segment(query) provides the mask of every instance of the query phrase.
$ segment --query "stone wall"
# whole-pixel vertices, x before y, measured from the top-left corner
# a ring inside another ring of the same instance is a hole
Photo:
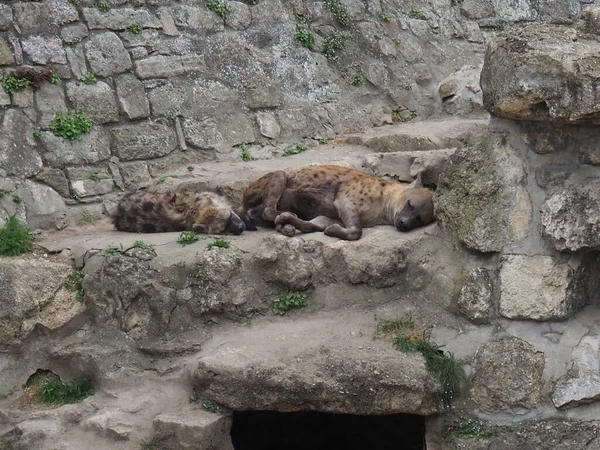
[[[5,79],[19,67],[51,68],[54,83],[44,82],[11,95],[0,91],[0,221],[14,212],[35,228],[62,228],[79,216],[68,212],[75,205],[84,205],[88,214],[100,214],[102,198],[112,193],[147,184],[168,165],[211,160],[239,160],[238,143],[254,144],[258,155],[273,157],[280,143],[327,138],[391,122],[429,116],[435,112],[462,114],[477,112],[479,89],[477,80],[486,36],[510,24],[545,19],[568,20],[581,12],[581,2],[548,0],[509,2],[495,2],[434,0],[422,3],[407,1],[344,0],[283,2],[271,0],[226,3],[224,17],[210,10],[204,2],[156,0],[46,0],[39,2],[1,2],[0,7],[0,78]],[[56,115],[83,110],[94,122],[91,132],[71,141],[55,136],[47,127]],[[313,48],[302,47],[296,35],[301,28],[314,37]]]

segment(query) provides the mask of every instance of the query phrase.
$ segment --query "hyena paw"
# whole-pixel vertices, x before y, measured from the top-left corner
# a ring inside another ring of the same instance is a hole
[[[287,223],[292,219],[297,217],[298,216],[294,214],[289,212],[284,212],[280,214],[275,218],[275,224],[278,225],[283,225]]]
[[[282,234],[288,237],[294,237],[296,233],[296,229],[293,225],[289,224],[284,224],[286,225],[277,225],[276,227],[276,231],[280,232]]]

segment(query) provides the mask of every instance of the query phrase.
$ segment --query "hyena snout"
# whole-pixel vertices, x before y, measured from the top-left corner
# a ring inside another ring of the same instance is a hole
[[[241,218],[235,213],[231,213],[226,225],[225,230],[226,233],[230,233],[234,235],[239,235],[246,229],[245,224]]]

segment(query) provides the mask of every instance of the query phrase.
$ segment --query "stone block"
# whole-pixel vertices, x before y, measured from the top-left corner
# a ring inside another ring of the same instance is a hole
[[[107,169],[92,167],[79,167],[75,168],[67,168],[66,171],[71,187],[73,194],[78,197],[86,197],[100,195],[108,193],[112,191],[114,187],[113,179]]]
[[[89,85],[75,82],[68,83],[66,89],[68,98],[74,106],[76,110],[85,111],[94,122],[100,124],[119,121],[119,112],[115,95],[109,85],[99,80],[97,83]]]
[[[46,150],[43,156],[44,161],[51,167],[60,168],[66,165],[72,165],[93,164],[110,158],[110,139],[107,132],[95,126],[89,134],[81,135],[78,140],[66,140],[48,131],[42,132],[41,139]]]
[[[132,67],[132,62],[130,56],[119,37],[114,32],[105,32],[91,37],[85,44],[85,52],[89,63],[93,73],[102,76],[109,76],[124,72],[128,70]]]
[[[67,60],[65,50],[63,47],[61,39],[56,37],[40,36],[31,36],[22,40],[22,47],[23,51],[30,59],[33,63],[45,65],[50,63],[67,64]]]
[[[115,79],[116,89],[118,99],[121,110],[131,119],[146,117],[150,114],[149,103],[142,83],[132,74],[121,74]]]
[[[112,141],[111,147],[114,154],[124,161],[155,158],[169,154],[176,148],[177,144],[176,134],[174,129],[165,125],[154,123],[146,123],[135,125],[126,125],[115,127],[111,129]]]
[[[15,109],[10,109],[5,111],[0,124],[0,169],[5,170],[8,175],[14,175],[24,177],[29,177],[38,173],[42,167],[42,159],[38,151],[36,143],[33,137],[34,125],[23,111]]]

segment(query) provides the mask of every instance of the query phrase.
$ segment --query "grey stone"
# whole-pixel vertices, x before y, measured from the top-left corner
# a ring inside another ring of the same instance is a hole
[[[7,30],[13,22],[13,15],[12,8],[10,4],[0,4],[0,30]]]
[[[87,58],[93,73],[102,76],[109,76],[127,71],[132,67],[131,59],[122,42],[115,33],[109,32],[93,35],[85,44],[85,50]]]
[[[584,336],[572,352],[572,367],[569,373],[570,375],[559,381],[556,386],[552,395],[552,401],[556,408],[571,408],[584,404],[588,404],[600,399],[600,336]]]
[[[241,143],[251,143],[255,141],[254,125],[247,114],[241,112],[239,113],[227,113],[222,115],[218,123],[219,130],[225,142],[235,145]]]
[[[23,53],[20,41],[18,37],[14,34],[9,32],[9,40],[12,46],[14,58],[16,63],[19,65],[23,65]]]
[[[281,129],[278,123],[274,114],[269,112],[258,112],[256,118],[257,116],[257,122],[259,126],[260,133],[264,136],[270,139],[277,139],[281,133]]]
[[[144,79],[149,78],[153,78],[170,77],[183,74],[194,71],[202,71],[205,67],[204,56],[200,55],[185,55],[181,56],[152,56],[135,62],[135,66],[136,72],[139,77]]]
[[[454,149],[445,149],[441,150],[407,151],[369,154],[365,156],[363,166],[368,168],[377,175],[391,177],[404,182],[412,182],[420,172],[423,182],[428,186],[437,186],[439,178],[448,161],[456,150]]]
[[[81,83],[68,83],[66,89],[68,98],[77,110],[85,111],[94,122],[100,124],[119,121],[119,113],[116,98],[111,88],[105,82],[99,81],[97,83],[89,85]]]
[[[558,320],[568,318],[580,305],[579,293],[573,292],[577,287],[575,281],[575,272],[568,264],[555,262],[552,257],[539,255],[534,256],[516,255],[507,255],[503,257],[502,264],[499,274],[500,292],[499,310],[504,317],[515,319],[546,320]]]
[[[11,96],[12,102],[13,105],[19,108],[29,108],[34,106],[34,96],[33,89],[27,88],[22,91],[13,93]]]
[[[161,23],[163,33],[169,36],[177,36],[180,34],[175,24],[173,16],[168,8],[160,8],[158,11],[158,16]]]
[[[40,171],[42,167],[42,159],[39,153],[33,136],[34,128],[33,124],[24,112],[14,109],[8,109],[4,114],[0,128],[0,168],[5,170],[10,175],[15,175],[23,177],[29,177],[34,175]]]
[[[41,139],[46,150],[43,156],[44,160],[50,167],[61,168],[67,165],[71,165],[94,164],[101,161],[107,160],[110,156],[110,140],[107,132],[98,127],[94,127],[89,134],[81,135],[78,140],[66,140],[55,135],[51,132],[42,132]]]
[[[116,157],[112,157],[109,162],[108,165],[109,170],[114,182],[115,186],[121,190],[123,190],[125,186],[124,187],[124,182],[119,170],[119,165],[118,167],[119,159]]]
[[[277,84],[272,80],[263,76],[254,76],[245,82],[244,86],[245,90],[245,98],[247,106],[252,109],[276,108],[281,105],[281,95]]]
[[[520,241],[526,237],[532,217],[532,206],[530,197],[523,186],[525,175],[522,161],[507,144],[505,140],[490,136],[474,147],[457,150],[450,158],[449,162],[439,180],[439,184],[434,196],[437,222],[452,231],[467,248],[483,252],[498,252],[507,244]]]
[[[0,36],[0,66],[11,65],[14,63],[14,58],[11,49],[7,40],[2,36]]]
[[[146,58],[149,54],[147,49],[143,47],[135,47],[130,50],[130,53],[133,60],[136,60]]]
[[[93,431],[96,435],[116,441],[127,441],[135,427],[134,421],[130,414],[118,409],[109,409],[87,418],[81,422],[84,430],[89,431]]]
[[[4,90],[0,90],[0,106],[7,106],[11,104],[11,102],[10,95],[5,93]]]
[[[141,187],[150,184],[151,179],[147,164],[142,162],[133,162],[129,163],[124,163],[120,165],[120,174],[122,178],[124,187],[128,188],[133,186],[136,187]]]
[[[558,164],[553,165],[551,164],[538,167],[535,171],[535,178],[538,185],[542,188],[550,188],[563,185],[564,183],[575,170],[574,166]]]
[[[63,197],[68,198],[70,194],[68,181],[63,171],[59,169],[47,168],[46,166],[38,175],[37,173],[36,179],[44,183],[52,188],[57,192]]]
[[[88,73],[85,57],[83,44],[79,44],[75,46],[66,48],[66,53],[72,73],[78,80],[83,80],[86,73]]]
[[[230,10],[225,19],[225,25],[233,29],[238,31],[247,29],[251,25],[252,21],[252,17],[251,12],[249,6],[244,3],[236,1],[229,1],[228,3]]]
[[[81,41],[89,35],[88,29],[86,25],[82,23],[75,24],[65,27],[61,30],[61,36],[64,42],[70,44],[76,43]]]
[[[222,450],[233,450],[229,431],[232,424],[231,416],[212,413],[201,410],[184,410],[169,414],[162,413],[156,416],[153,421],[154,437],[175,449],[185,449],[199,447],[208,449],[212,448]]]
[[[66,171],[71,187],[73,194],[78,197],[86,197],[100,195],[108,193],[113,190],[114,185],[112,177],[106,169],[95,167],[79,167],[75,168],[67,168]]]
[[[111,129],[112,141],[111,147],[114,153],[122,160],[126,161],[139,159],[154,158],[167,155],[173,151],[177,145],[177,139],[174,130],[167,126],[156,123],[147,122],[139,125],[127,125],[115,127]]]
[[[0,263],[0,301],[4,307],[0,311],[0,341],[2,346],[6,346],[18,344],[30,333],[35,324],[39,323],[50,329],[56,329],[63,325],[76,315],[84,310],[85,306],[75,300],[75,293],[65,287],[74,271],[69,264],[57,261],[52,262],[44,259],[1,258]]]
[[[152,51],[156,48],[160,40],[158,31],[153,29],[145,29],[139,34],[128,32],[123,32],[118,34],[122,40],[127,48],[140,47],[144,47]]]
[[[14,4],[14,13],[16,21],[22,33],[26,35],[36,34],[49,35],[56,34],[59,26],[79,20],[78,14],[76,8],[66,0],[48,0],[43,2],[19,2]]]
[[[531,25],[505,35],[500,35],[490,42],[486,54],[481,77],[484,105],[489,112],[497,116],[517,120],[548,121],[558,123],[581,124],[600,124],[600,94],[595,89],[595,83],[600,74],[600,68],[596,63],[595,41],[586,40],[585,36],[578,36],[576,30],[568,28],[549,25]],[[580,72],[575,67],[586,68]]]
[[[217,15],[206,8],[183,5],[176,5],[171,9],[176,25],[182,28],[187,28],[202,33],[215,32],[224,30],[224,25],[222,19]]]
[[[477,268],[470,272],[460,290],[458,298],[458,307],[461,313],[463,314],[473,322],[477,324],[484,324],[489,323],[494,311],[493,298],[493,285],[488,271],[484,268]]]
[[[234,336],[217,335],[213,340],[206,343],[194,361],[192,376],[194,391],[197,395],[234,410],[272,410],[281,412],[303,410],[356,414],[382,414],[405,413],[424,415],[436,414],[439,405],[439,391],[420,356],[395,351],[381,342],[372,340],[367,344],[341,320],[315,318],[288,324],[284,327],[279,324],[264,324],[260,327],[247,328]],[[332,332],[327,339],[323,334],[324,328]],[[239,358],[241,351],[252,357]]]
[[[130,24],[138,24],[145,28],[160,28],[161,25],[157,18],[151,14],[148,10],[143,9],[121,8],[112,8],[104,13],[97,8],[83,8],[83,16],[90,29],[100,29],[125,30]]]
[[[494,16],[495,12],[494,6],[492,0],[463,0],[460,4],[460,11],[463,16],[469,19],[477,20],[479,19],[483,19]]]
[[[532,409],[540,403],[543,379],[542,377],[545,360],[544,354],[536,350],[530,343],[517,338],[511,337],[498,341],[485,344],[477,352],[471,391],[471,397],[483,411],[493,412],[510,410],[514,407]]]
[[[22,44],[23,52],[30,58],[33,63],[41,64],[45,65],[50,63],[67,64],[67,58],[60,38],[52,37],[32,36],[22,40]]]
[[[73,4],[67,0],[48,0],[43,3],[47,10],[47,16],[41,19],[47,20],[52,25],[58,27],[68,23],[78,21],[79,17],[77,10]]]
[[[35,101],[37,108],[41,115],[40,120],[40,125],[45,128],[49,123],[57,115],[68,113],[68,109],[65,102],[65,95],[61,86],[49,83],[44,83],[35,93]]]
[[[68,225],[67,212],[67,208],[61,196],[50,187],[29,180],[25,180],[24,184],[16,191],[22,199],[26,210],[27,224],[33,229],[40,229],[44,230],[57,229],[62,229]]]
[[[482,92],[480,87],[479,80],[482,66],[463,66],[459,71],[455,72],[440,82],[438,86],[438,92],[441,102],[441,108],[443,112],[454,115],[467,115],[476,112],[483,112],[483,105]]]
[[[218,123],[213,117],[206,117],[199,120],[188,119],[184,119],[182,125],[182,129],[187,143],[200,149],[214,149],[225,143],[224,139],[218,129]]]
[[[150,114],[149,103],[142,83],[132,74],[122,74],[115,78],[116,90],[121,110],[131,119],[146,117]]]
[[[600,199],[600,181],[596,179],[590,179],[579,185],[574,185],[552,195],[543,205],[540,216],[542,235],[549,239],[556,250],[574,252],[584,250],[596,250],[600,249]]]

